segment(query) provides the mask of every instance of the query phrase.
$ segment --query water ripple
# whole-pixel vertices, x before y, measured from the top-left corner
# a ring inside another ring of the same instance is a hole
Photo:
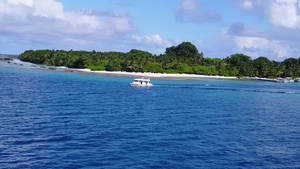
[[[154,87],[146,89],[133,88],[128,84],[133,79],[125,77],[110,77],[40,70],[6,68],[0,67],[0,83],[5,90],[0,90],[0,168],[151,168],[300,168],[300,163],[299,159],[300,121],[299,107],[300,93],[298,84],[282,84],[246,81],[198,80],[189,81],[153,79]]]

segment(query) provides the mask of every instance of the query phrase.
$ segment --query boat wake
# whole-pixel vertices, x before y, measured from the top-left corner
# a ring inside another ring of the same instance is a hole
[[[207,84],[200,86],[178,86],[176,85],[168,86],[168,88],[173,88],[190,89],[204,90],[209,91],[224,91],[241,92],[246,92],[263,93],[269,93],[286,94],[300,94],[300,91],[287,91],[283,89],[261,89],[239,88],[221,87],[214,87],[210,86]],[[165,86],[163,85],[155,85],[158,86]]]

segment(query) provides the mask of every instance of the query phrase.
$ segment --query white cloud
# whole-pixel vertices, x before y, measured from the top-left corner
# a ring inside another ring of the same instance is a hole
[[[137,40],[137,42],[142,43],[150,43],[158,45],[163,45],[167,46],[171,45],[171,42],[166,40],[163,40],[160,36],[159,34],[153,34],[155,35],[147,36],[143,36],[133,35],[133,39]]]
[[[247,51],[247,49],[257,49],[250,52],[246,52],[256,58],[257,57],[262,56],[262,54],[270,53],[278,57],[279,58],[283,58],[290,57],[292,52],[292,49],[287,45],[282,44],[280,41],[273,40],[269,40],[265,38],[249,37],[235,37],[234,40],[235,44],[239,49],[239,50],[243,52]],[[260,52],[255,52],[258,51]]]
[[[9,5],[10,4],[19,5],[20,4],[31,7],[33,4],[33,0],[8,0]]]
[[[38,1],[32,2],[32,3],[34,10],[33,15],[36,16],[44,17],[48,18],[52,18],[63,19],[64,15],[63,10],[63,5],[59,2],[58,2],[51,0],[44,0],[42,1]]]
[[[132,18],[129,14],[125,13],[112,12],[78,11],[65,12],[63,9],[63,4],[55,0],[0,0],[0,20],[1,24],[0,31],[1,35],[12,34],[21,38],[32,37],[38,37],[43,36],[45,42],[49,42],[50,40],[59,41],[67,38],[81,40],[101,40],[117,36],[126,36],[136,30],[135,26],[133,24]]]
[[[184,22],[202,23],[205,22],[216,22],[220,21],[221,17],[219,14],[209,11],[200,9],[198,4],[197,4],[195,0],[183,0],[181,5],[180,8],[175,11],[175,15],[177,20]]]
[[[270,24],[265,30],[261,30],[258,28],[248,26],[242,22],[237,22],[232,24],[228,31],[228,34],[234,42],[234,44],[240,52],[243,52],[255,57],[263,56],[277,60],[281,60],[287,58],[300,56],[300,52],[299,48],[300,44],[300,35],[297,34],[300,30],[300,0],[235,0],[237,6],[249,14],[253,14],[264,20]],[[252,26],[256,24],[252,24]]]
[[[243,3],[243,8],[248,9],[252,9],[253,6],[251,1],[247,0],[245,0]]]
[[[296,28],[294,27],[300,28],[299,19],[300,16],[297,13],[298,10],[299,12],[299,8],[297,6],[297,0],[278,0],[271,3],[269,8],[266,12],[266,13],[271,24],[278,26],[281,26],[291,28]]]
[[[145,36],[133,35],[132,38],[141,46],[141,50],[145,50],[150,52],[150,51],[156,54],[160,54],[164,53],[166,48],[168,47],[177,45],[183,41],[179,40],[166,40],[162,38],[159,34],[154,34],[150,36]]]
[[[138,31],[133,22],[133,18],[128,12],[80,10],[82,11],[64,11],[64,7],[62,3],[56,0],[0,0],[0,40],[1,51],[5,53],[13,53],[4,51],[9,48],[17,48],[15,53],[19,53],[29,49],[51,49],[55,46],[56,49],[71,50],[69,49],[78,50],[121,51],[126,52],[133,48],[137,48],[157,54],[164,53],[166,48],[173,45],[178,44],[178,40],[169,41],[164,39],[158,34],[147,36],[133,35]]]
[[[246,33],[242,33],[233,34],[229,32],[232,30],[222,29],[219,34],[219,35],[215,37],[212,41],[204,43],[202,48],[204,53],[206,57],[214,57],[223,58],[232,54],[238,53],[242,53],[247,55],[254,59],[261,56],[267,57],[271,60],[275,60],[279,61],[292,57],[299,57],[300,52],[298,49],[299,43],[292,42],[284,40],[277,39],[267,36],[266,37],[260,36],[247,36],[247,31],[242,31]],[[249,35],[253,35],[253,33],[249,33]]]
[[[236,0],[237,3],[240,8],[243,9],[248,12],[256,14],[267,19],[270,24],[274,26],[277,26],[289,28],[300,28],[300,1],[298,0],[246,0]]]
[[[193,1],[191,0],[186,0],[182,2],[182,6],[181,6],[183,10],[187,10],[190,11],[195,10],[195,5]]]
[[[117,31],[122,32],[128,32],[132,30],[133,28],[131,22],[131,20],[122,18],[118,18],[115,17],[110,19],[111,20],[114,27]]]

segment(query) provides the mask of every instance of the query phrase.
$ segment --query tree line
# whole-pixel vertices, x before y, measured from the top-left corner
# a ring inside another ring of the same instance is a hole
[[[20,60],[40,64],[44,64],[50,66],[65,66],[71,68],[87,68],[93,70],[119,71],[134,72],[172,73],[182,73],[207,75],[236,76],[267,77],[271,78],[280,77],[300,77],[300,59],[292,58],[288,58],[281,62],[272,61],[265,57],[260,57],[253,60],[249,56],[242,54],[234,54],[223,59],[215,58],[204,58],[203,52],[199,53],[196,47],[191,42],[183,42],[177,46],[173,46],[166,49],[165,53],[160,55],[154,55],[148,52],[134,49],[126,53],[120,52],[98,52],[94,51],[90,52],[84,51],[45,50],[28,50],[18,56]]]

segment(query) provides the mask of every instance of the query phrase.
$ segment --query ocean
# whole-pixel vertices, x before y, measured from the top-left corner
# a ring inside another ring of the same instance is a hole
[[[0,168],[32,169],[49,168],[181,168],[300,168],[300,101],[300,83],[292,83],[286,84],[257,81],[205,79],[201,78],[187,79],[150,79],[154,86],[150,88],[140,88],[130,87],[133,77],[119,77],[49,70],[0,62]]]

